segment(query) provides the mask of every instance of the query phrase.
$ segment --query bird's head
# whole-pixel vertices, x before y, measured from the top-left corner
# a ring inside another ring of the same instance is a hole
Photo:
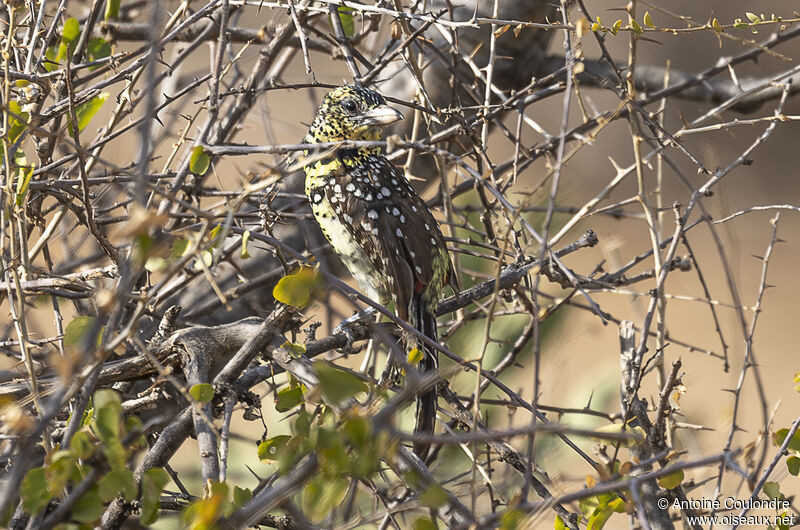
[[[349,140],[379,140],[381,136],[381,128],[403,118],[402,114],[394,108],[386,104],[385,99],[379,93],[363,87],[349,86],[342,86],[331,91],[324,98],[311,125],[306,141],[310,143],[319,143]]]

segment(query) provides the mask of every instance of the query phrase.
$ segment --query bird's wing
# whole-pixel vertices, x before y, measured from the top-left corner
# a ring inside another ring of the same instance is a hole
[[[407,308],[413,293],[423,291],[432,281],[442,284],[436,286],[434,296],[438,295],[449,275],[451,266],[442,234],[435,219],[424,202],[413,189],[398,169],[386,159],[382,157],[361,166],[359,171],[349,174],[348,185],[352,185],[351,189],[345,188],[343,211],[352,221],[352,225],[363,227],[373,240],[372,245],[380,249],[386,271],[394,278],[393,288],[398,308]],[[443,270],[437,272],[437,267]]]

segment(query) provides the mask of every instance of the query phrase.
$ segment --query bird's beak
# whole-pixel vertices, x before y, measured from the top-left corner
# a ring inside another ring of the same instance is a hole
[[[370,110],[360,115],[359,118],[360,124],[366,127],[375,127],[388,125],[403,119],[403,115],[396,109],[387,105],[381,105]]]

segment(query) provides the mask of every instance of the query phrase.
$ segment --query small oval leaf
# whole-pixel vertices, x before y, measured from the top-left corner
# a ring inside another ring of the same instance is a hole
[[[286,412],[294,408],[303,403],[303,395],[302,390],[299,386],[292,388],[289,387],[281,389],[277,394],[276,401],[276,410],[279,412]]]
[[[261,442],[258,447],[258,458],[263,461],[270,461],[277,460],[279,456],[279,452],[283,446],[285,446],[291,437],[288,435],[279,435]]]
[[[210,158],[202,146],[197,146],[192,149],[190,159],[189,169],[193,173],[200,176],[204,175],[207,171],[210,165]]]
[[[320,279],[316,269],[312,267],[303,266],[296,273],[285,276],[277,283],[273,290],[273,297],[278,301],[288,305],[301,308],[307,305],[311,299],[312,295],[320,283]]]
[[[209,402],[213,400],[215,393],[213,385],[206,383],[202,383],[194,385],[190,388],[189,392],[193,399],[198,402],[203,403]]]
[[[673,489],[680,485],[684,478],[683,470],[679,470],[660,477],[658,480],[658,485],[665,489]]]
[[[313,363],[315,371],[319,380],[319,386],[324,398],[330,402],[336,404],[359,393],[368,391],[368,386],[363,381],[353,374],[337,368],[333,365],[324,361],[317,361]]]
[[[800,457],[796,456],[789,456],[786,463],[789,473],[794,476],[798,476],[800,473]]]
[[[80,34],[80,25],[77,19],[70,17],[65,22],[61,37],[61,41],[66,44],[73,42]]]
[[[90,333],[96,322],[96,318],[91,316],[78,316],[69,323],[64,331],[64,346],[71,347],[79,347],[86,339],[86,335]],[[99,345],[99,336],[97,342]]]
[[[160,506],[160,496],[163,489],[169,480],[169,476],[163,468],[153,468],[145,472],[141,480],[141,496],[140,507],[141,513],[139,522],[143,525],[152,525],[158,518]]]
[[[109,93],[105,92],[101,92],[101,93],[78,106],[75,110],[79,132],[80,131],[84,130],[94,116],[100,109],[109,97]],[[72,136],[73,134],[73,129],[71,119],[68,123],[67,128],[68,133]]]

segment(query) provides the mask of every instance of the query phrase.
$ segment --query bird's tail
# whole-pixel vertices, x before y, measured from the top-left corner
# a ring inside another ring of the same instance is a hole
[[[417,394],[417,403],[415,433],[433,434],[437,409],[437,391],[435,386]],[[424,301],[421,293],[414,293],[411,302],[411,324],[421,333],[434,341],[438,340],[437,328],[435,316],[428,304]],[[435,372],[438,368],[438,353],[426,344],[420,344],[420,348],[423,352],[423,357],[419,363],[419,368],[423,375]],[[424,461],[431,445],[426,442],[414,442],[414,452]]]

